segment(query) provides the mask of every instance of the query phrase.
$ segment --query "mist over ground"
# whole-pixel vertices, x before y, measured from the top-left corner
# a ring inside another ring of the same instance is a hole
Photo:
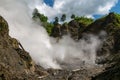
[[[95,65],[96,53],[96,51],[102,46],[102,42],[105,41],[98,38],[102,35],[101,34],[97,36],[90,34],[86,35],[78,42],[77,43],[68,36],[64,36],[63,39],[60,40],[59,43],[56,43],[56,39],[52,38],[49,37],[45,29],[37,23],[32,20],[32,13],[34,8],[40,3],[39,0],[11,0],[13,1],[5,0],[0,0],[0,15],[4,17],[7,21],[9,25],[10,33],[11,36],[17,38],[21,43],[25,49],[27,51],[28,51],[35,62],[36,63],[44,67],[45,68],[60,68],[64,67],[60,64],[69,64],[66,66],[70,66],[72,63],[76,64],[79,62],[85,62],[85,64]],[[105,35],[104,33],[102,36]],[[86,39],[87,37],[87,41]]]

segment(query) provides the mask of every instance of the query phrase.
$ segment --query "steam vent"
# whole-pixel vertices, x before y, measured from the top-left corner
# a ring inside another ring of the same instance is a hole
[[[118,11],[116,11],[120,2],[116,0],[111,0],[111,2],[108,0],[102,0],[98,3],[94,0],[89,1],[85,0],[81,1],[77,0],[78,1],[70,0],[67,2],[64,0],[33,0],[35,1],[29,0],[15,0],[11,1],[5,0],[0,0],[0,80],[120,80],[120,15]],[[114,8],[116,8],[115,10],[114,12]],[[95,2],[95,4],[92,3]]]

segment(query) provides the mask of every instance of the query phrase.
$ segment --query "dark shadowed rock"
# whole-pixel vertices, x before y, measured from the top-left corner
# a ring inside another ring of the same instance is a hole
[[[69,31],[71,35],[71,36],[74,40],[78,40],[78,38],[79,30],[78,32],[80,25],[79,27],[79,23],[75,20],[71,20],[73,21],[69,22],[68,26],[69,24]]]
[[[107,33],[108,35],[106,41],[105,41],[101,51],[99,52],[103,54],[103,55],[107,54],[110,56],[107,56],[107,60],[106,65],[107,65],[105,71],[99,74],[92,78],[94,79],[91,80],[119,80],[120,78],[120,62],[119,64],[120,60],[120,38],[119,40],[120,34],[120,16],[119,14],[111,13],[109,15],[99,20],[98,21],[97,23],[99,23],[100,20],[101,22],[102,23],[98,26],[102,26],[103,24],[103,28]]]

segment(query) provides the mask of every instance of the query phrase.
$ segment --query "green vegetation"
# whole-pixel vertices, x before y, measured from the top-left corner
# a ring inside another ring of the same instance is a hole
[[[75,15],[73,13],[71,16],[71,19],[74,19],[75,17]]]
[[[63,23],[66,19],[66,14],[63,14],[61,18],[61,20]]]
[[[115,13],[114,15],[115,15],[116,20],[114,22],[115,25],[119,27],[120,27],[120,14]]]
[[[48,18],[42,14],[40,14],[36,8],[35,8],[33,12],[33,19],[40,18],[38,19],[42,22],[47,22]]]
[[[59,19],[60,18],[56,17],[55,16],[53,24],[55,25],[58,24],[59,20]]]
[[[92,23],[93,23],[94,20],[92,18],[82,17],[75,17],[75,20],[78,21],[78,22],[83,24],[87,26],[88,25]]]
[[[48,20],[47,22],[48,18],[42,14],[40,14],[38,10],[35,8],[33,12],[33,19],[39,19],[42,23],[42,27],[43,25],[50,36],[53,26],[53,24],[48,22]]]
[[[115,12],[115,16],[118,18],[120,18],[120,14],[116,13]]]
[[[52,30],[54,26],[52,23],[46,22],[44,23],[43,24],[43,25],[48,33],[50,36],[52,31]]]

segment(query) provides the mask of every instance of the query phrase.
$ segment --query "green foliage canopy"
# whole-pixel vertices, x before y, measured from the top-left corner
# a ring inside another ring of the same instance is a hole
[[[71,19],[74,19],[75,17],[75,15],[73,13],[71,16]]]
[[[87,25],[86,26],[92,23],[93,23],[94,20],[92,18],[88,18],[83,16],[81,17],[74,17],[76,18],[74,19],[80,23]]]
[[[66,14],[63,14],[61,18],[61,21],[63,21],[63,23],[66,19]]]
[[[59,18],[57,17],[53,18],[56,20],[52,23],[55,25],[58,24],[59,20]]]
[[[39,18],[41,22],[47,22],[48,18],[47,17],[40,13],[39,12],[36,8],[35,8],[33,12],[33,18]]]

